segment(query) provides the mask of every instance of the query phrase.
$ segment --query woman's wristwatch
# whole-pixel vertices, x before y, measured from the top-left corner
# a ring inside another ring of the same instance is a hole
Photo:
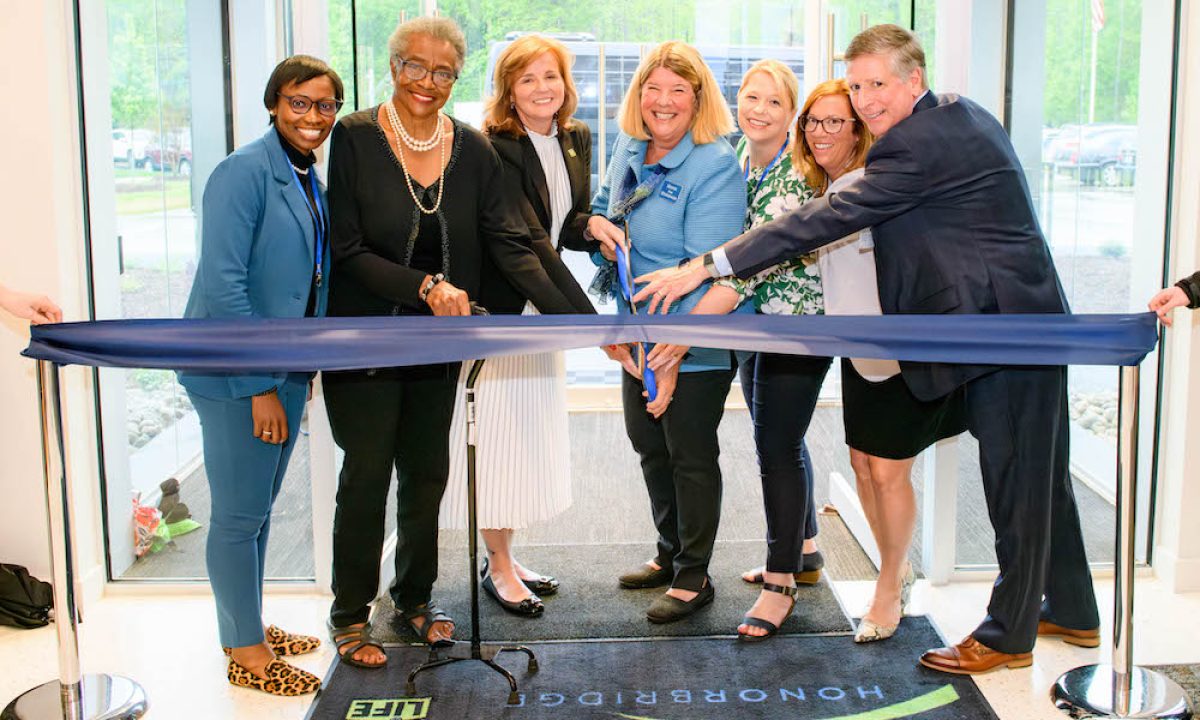
[[[445,277],[443,273],[438,273],[431,276],[428,282],[420,289],[418,294],[421,302],[427,303],[427,298],[432,289],[441,282],[445,281]]]

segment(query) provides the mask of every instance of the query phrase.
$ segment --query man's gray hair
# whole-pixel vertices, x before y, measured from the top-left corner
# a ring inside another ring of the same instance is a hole
[[[456,22],[448,17],[440,17],[421,16],[401,23],[394,31],[388,41],[389,54],[396,59],[406,57],[410,40],[415,35],[422,34],[451,44],[457,54],[456,72],[461,70],[465,62],[467,47],[465,36]]]
[[[861,32],[852,39],[844,54],[845,61],[849,62],[860,56],[872,54],[886,55],[891,58],[894,72],[898,77],[905,78],[915,69],[920,69],[922,85],[927,87],[926,63],[924,51],[918,39],[911,31],[894,24],[879,24],[871,27]]]

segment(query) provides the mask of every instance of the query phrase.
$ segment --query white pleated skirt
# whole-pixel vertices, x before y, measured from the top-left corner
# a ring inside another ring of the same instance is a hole
[[[488,358],[476,384],[476,462],[478,527],[482,529],[521,529],[558,515],[571,504],[570,466],[564,358],[561,352]],[[450,432],[450,469],[448,486],[442,501],[439,524],[444,529],[465,529],[467,525],[467,489],[465,380],[471,361],[463,362]]]

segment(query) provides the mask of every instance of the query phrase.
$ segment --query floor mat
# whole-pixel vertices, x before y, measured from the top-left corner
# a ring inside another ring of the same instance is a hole
[[[710,569],[716,591],[714,603],[681,622],[655,626],[645,618],[645,611],[664,589],[624,590],[617,585],[617,576],[643,562],[646,548],[643,544],[529,546],[521,549],[521,559],[531,567],[552,568],[561,585],[559,592],[543,598],[546,609],[541,616],[531,618],[508,614],[480,588],[482,638],[527,641],[568,639],[732,635],[745,612],[753,605],[760,588],[740,581],[739,574],[753,565],[754,551],[761,549],[761,543],[717,543]],[[784,633],[850,632],[852,628],[830,586],[823,580],[819,585],[800,588],[796,611],[781,628]],[[458,621],[458,638],[469,637],[469,592],[466,573],[467,553],[442,550],[438,582],[432,599]],[[389,598],[377,602],[372,618],[375,638],[383,642],[412,642],[416,638],[397,615]]]
[[[523,654],[503,653],[499,662],[514,674],[519,684],[519,705],[507,707],[508,685],[501,676],[476,661],[456,663],[419,674],[413,697],[404,697],[408,670],[427,658],[425,649],[411,646],[389,647],[389,663],[383,670],[364,670],[335,661],[308,716],[309,720],[384,718],[393,720],[515,718],[535,719],[614,718],[641,720],[807,718],[814,720],[883,720],[913,717],[923,720],[986,720],[998,718],[969,677],[944,675],[918,666],[917,659],[924,650],[944,643],[926,617],[908,617],[892,640],[857,647],[847,635],[789,635],[750,645],[730,638],[682,638],[627,641],[574,641],[530,643],[540,662],[540,670],[528,674]],[[467,643],[460,643],[451,654],[469,654]]]

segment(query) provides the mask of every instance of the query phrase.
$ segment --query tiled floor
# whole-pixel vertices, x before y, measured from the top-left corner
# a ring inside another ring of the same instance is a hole
[[[123,591],[87,606],[80,634],[83,671],[125,674],[138,680],[148,692],[153,720],[276,720],[304,718],[309,699],[281,699],[231,687],[224,681],[224,659],[217,648],[211,600],[205,593],[164,594],[148,589],[135,595]],[[977,679],[984,692],[1003,720],[1057,720],[1064,717],[1049,704],[1047,692],[1054,679],[1066,669],[1108,658],[1109,627],[1101,650],[1086,650],[1047,640],[1037,645],[1034,667],[1017,671],[1001,671]],[[1152,579],[1139,579],[1137,587],[1135,660],[1142,665],[1200,661],[1199,638],[1192,620],[1200,614],[1200,593],[1173,596]],[[56,677],[56,642],[53,627],[23,632],[0,627],[0,704],[6,704],[23,690]],[[911,612],[929,614],[951,642],[973,629],[985,604],[991,583],[960,583],[936,588],[919,581]],[[294,631],[323,635],[322,624],[330,598],[320,594],[271,594],[266,602],[269,621]],[[857,612],[869,597],[871,582],[843,582],[836,585],[848,610]],[[326,648],[298,660],[301,666],[322,675],[330,663],[332,650]],[[1112,581],[1097,581],[1104,619],[1111,616]]]

